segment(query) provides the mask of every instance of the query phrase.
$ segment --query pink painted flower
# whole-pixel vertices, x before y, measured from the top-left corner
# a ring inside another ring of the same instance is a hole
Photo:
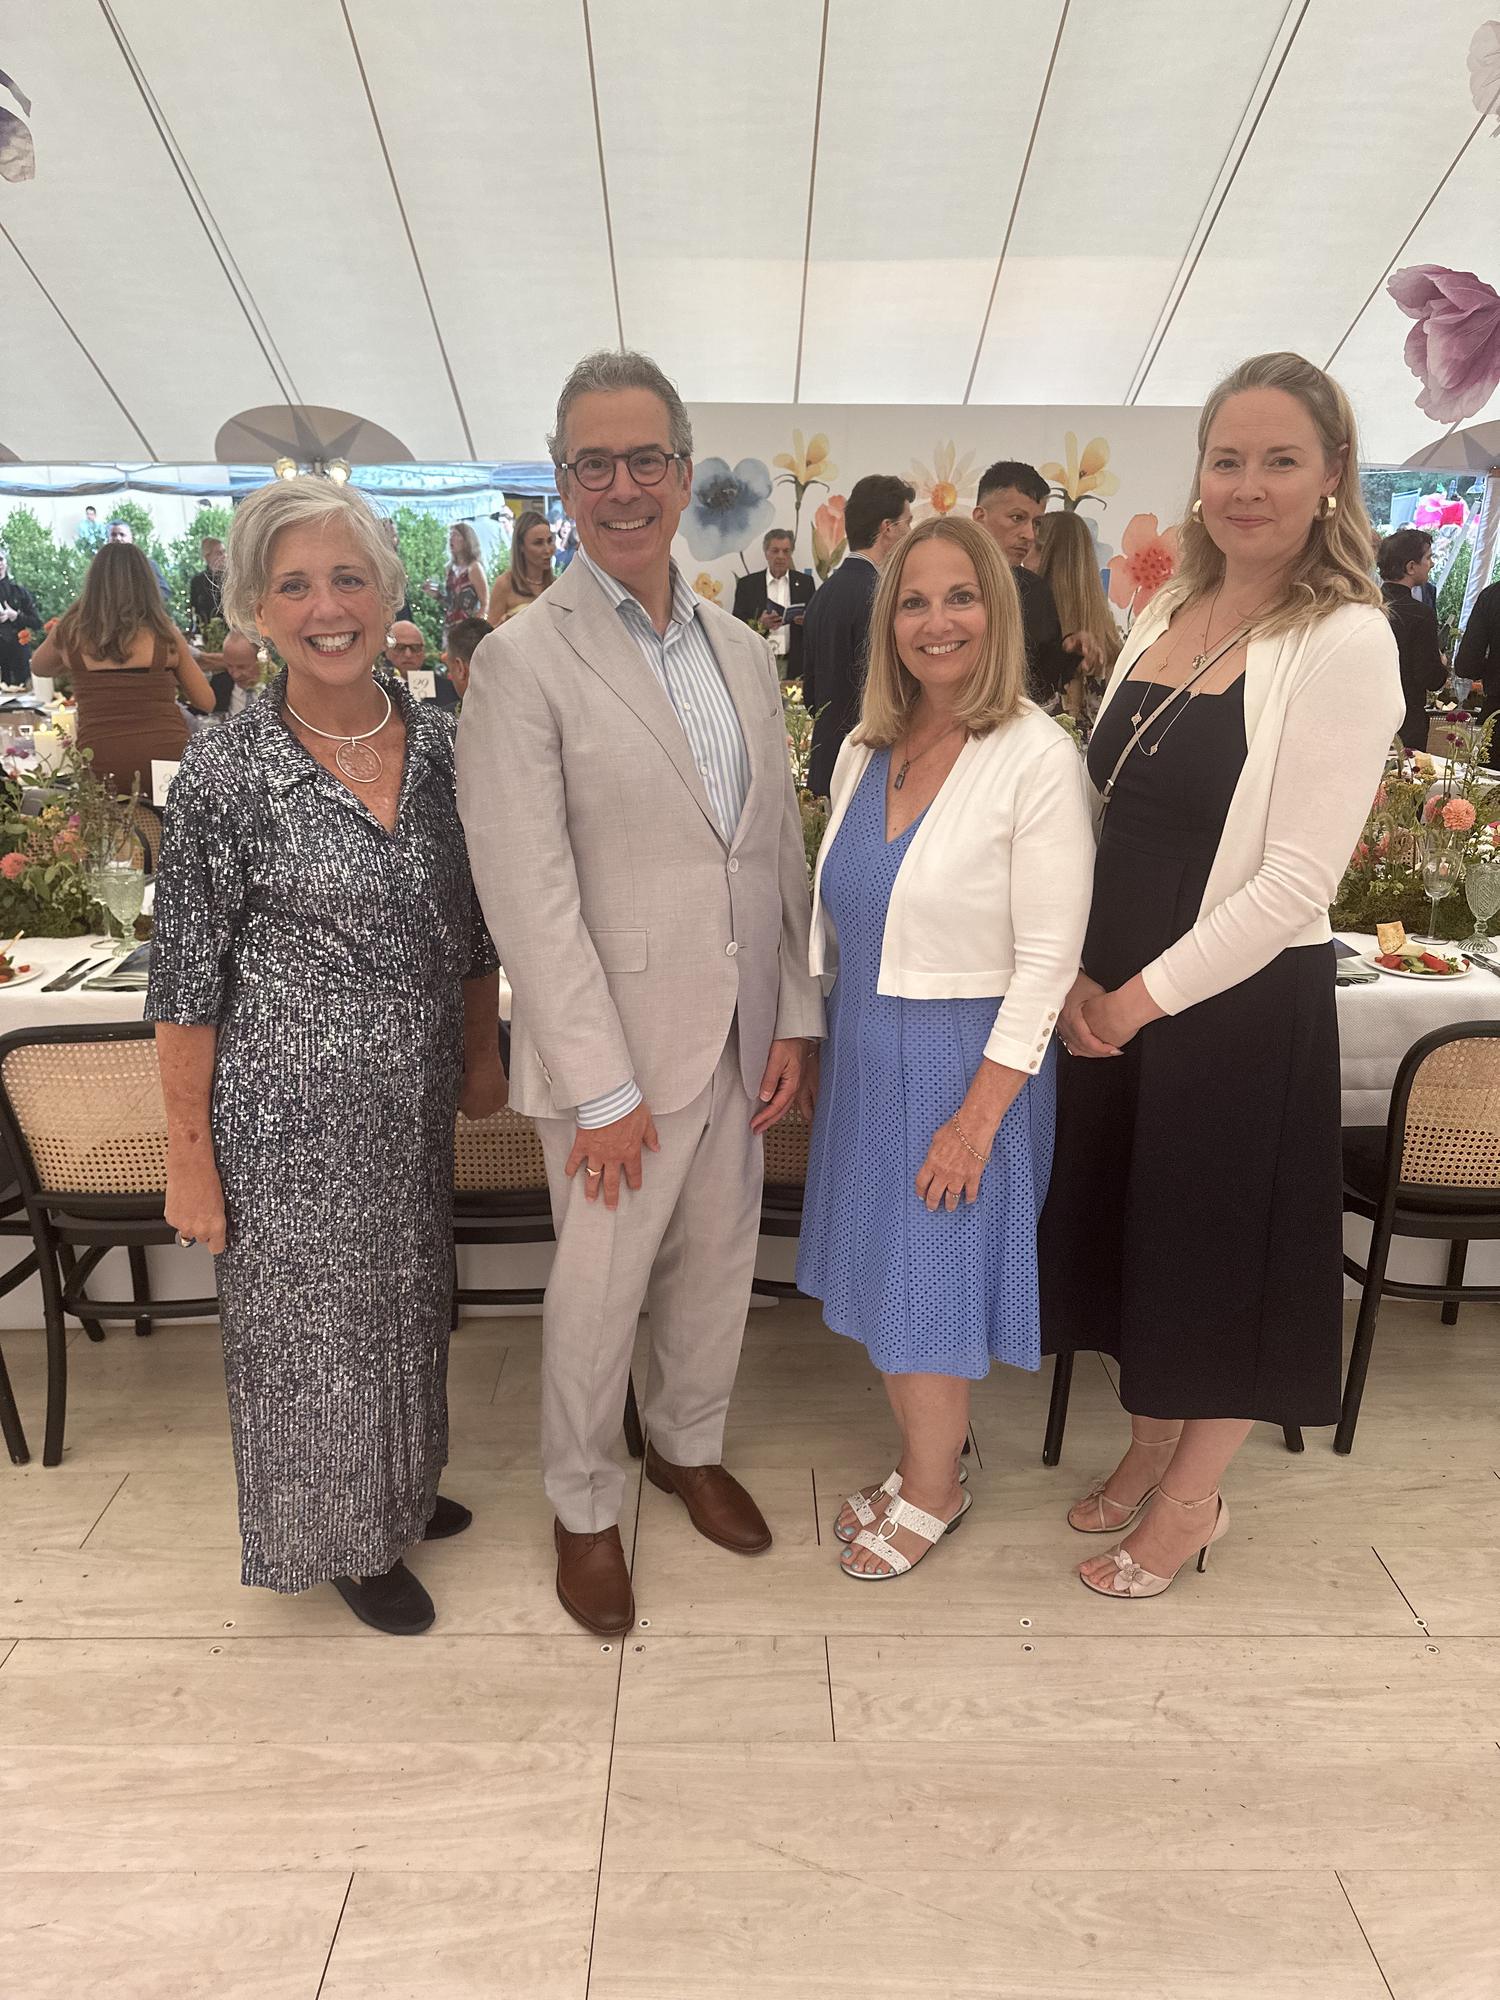
[[[846,536],[844,519],[846,496],[835,493],[816,510],[813,526],[814,564],[820,579],[825,580],[844,553]]]
[[[1442,810],[1443,824],[1449,831],[1468,832],[1474,825],[1477,817],[1475,805],[1466,798],[1457,797],[1449,800]]]
[[[1131,518],[1124,531],[1121,554],[1112,558],[1108,566],[1110,577],[1109,596],[1112,603],[1128,608],[1132,614],[1138,613],[1160,586],[1174,574],[1177,564],[1177,532],[1175,527],[1160,530],[1154,514],[1139,514]]]
[[[19,852],[12,852],[0,857],[0,873],[13,882],[19,880],[24,873],[27,866],[26,857]]]
[[[1424,384],[1416,405],[1437,422],[1457,423],[1481,411],[1500,383],[1500,295],[1474,274],[1435,265],[1413,265],[1393,273],[1386,286],[1399,308],[1417,323],[1405,339],[1404,356],[1408,367]]]

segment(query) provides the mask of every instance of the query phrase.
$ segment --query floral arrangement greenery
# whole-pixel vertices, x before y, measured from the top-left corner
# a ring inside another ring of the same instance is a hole
[[[48,804],[39,815],[22,811],[23,787],[13,779],[0,784],[0,927],[8,936],[20,931],[31,937],[64,937],[86,934],[100,927],[101,910],[91,891],[89,875],[99,861],[128,853],[139,859],[139,839],[133,829],[138,789],[128,799],[116,798],[89,768],[92,751],[73,751],[66,766],[72,782],[67,795]]]
[[[1333,929],[1372,933],[1379,922],[1400,921],[1411,931],[1460,940],[1472,930],[1472,920],[1461,892],[1432,905],[1424,891],[1418,838],[1423,828],[1440,825],[1459,838],[1464,862],[1492,859],[1500,833],[1500,782],[1487,770],[1495,717],[1477,729],[1465,729],[1457,716],[1449,733],[1453,754],[1440,763],[1426,753],[1400,754],[1377,790],[1367,821],[1329,913]]]
[[[808,788],[808,775],[816,715],[804,705],[799,681],[782,682],[782,703],[786,726],[788,752],[800,810],[806,859],[810,883],[813,876],[818,852],[827,829],[831,809],[827,798],[816,798]]]

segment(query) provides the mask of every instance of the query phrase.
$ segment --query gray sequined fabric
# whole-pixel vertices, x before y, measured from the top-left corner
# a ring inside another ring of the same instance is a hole
[[[170,796],[157,890],[147,1019],[218,1027],[211,1124],[227,1209],[227,1247],[216,1263],[247,1584],[293,1593],[338,1575],[382,1573],[425,1533],[445,1458],[454,1120],[462,1067],[462,979],[492,971],[497,961],[477,906],[454,798],[452,721],[382,675],[406,722],[406,759],[395,835],[297,741],[281,718],[284,680],[230,722],[189,744]]]

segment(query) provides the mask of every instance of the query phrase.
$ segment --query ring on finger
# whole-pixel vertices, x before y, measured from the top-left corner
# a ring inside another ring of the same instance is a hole
[[[593,1177],[597,1177],[601,1175],[604,1170],[590,1167],[585,1167],[586,1176]]]

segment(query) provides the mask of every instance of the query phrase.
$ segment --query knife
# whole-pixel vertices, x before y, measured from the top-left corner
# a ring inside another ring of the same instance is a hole
[[[71,981],[71,977],[90,962],[88,958],[77,961],[54,979],[44,984],[39,990],[44,993],[62,990]]]
[[[56,980],[45,985],[40,990],[44,992],[52,992],[69,990],[78,984],[91,973],[109,962],[109,958],[98,960],[81,961]]]

